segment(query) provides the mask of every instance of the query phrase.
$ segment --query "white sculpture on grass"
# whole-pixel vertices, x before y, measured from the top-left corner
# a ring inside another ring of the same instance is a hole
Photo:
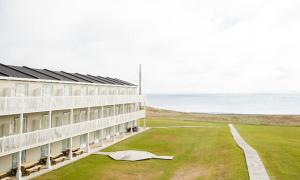
[[[98,152],[93,154],[95,154],[106,155],[110,157],[115,160],[136,161],[150,159],[157,159],[172,160],[173,158],[173,156],[158,156],[149,152],[144,151],[128,150],[127,151],[123,151],[109,152]]]

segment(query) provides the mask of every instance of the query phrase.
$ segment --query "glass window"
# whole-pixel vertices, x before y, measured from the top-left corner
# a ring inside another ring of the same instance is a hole
[[[82,96],[88,96],[88,87],[84,86],[86,87],[82,87]]]
[[[45,84],[44,83],[42,92],[43,96],[48,96],[46,97],[51,96],[52,96],[53,86],[49,84]]]
[[[17,84],[16,87],[16,96],[18,97],[27,96],[28,94],[28,88],[27,84]]]
[[[48,115],[43,115],[41,121],[41,129],[45,129],[48,128]]]
[[[41,157],[44,158],[42,157],[47,157],[48,155],[48,145],[45,145],[41,146]]]
[[[26,150],[24,150],[23,152],[22,150],[21,161],[22,163],[26,162]]]
[[[87,139],[87,135],[81,135],[80,138],[80,146],[81,148],[85,148],[86,146]]]
[[[12,153],[12,168],[17,168],[18,158],[18,153],[14,153],[13,155]]]
[[[69,124],[70,122],[70,113],[69,112],[65,112],[64,114],[63,112],[63,120],[62,124],[65,125]]]
[[[64,88],[64,96],[72,96],[72,87],[69,85],[65,85]]]
[[[69,149],[69,139],[66,139],[62,141],[62,150],[64,151]]]
[[[25,115],[23,118],[23,133],[27,132],[27,118]]]
[[[87,120],[86,119],[86,111],[80,111],[80,122]]]

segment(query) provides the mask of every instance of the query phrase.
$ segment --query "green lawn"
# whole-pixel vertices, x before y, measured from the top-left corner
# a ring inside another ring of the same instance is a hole
[[[236,146],[234,141],[226,124],[214,123],[208,123],[183,121],[177,121],[151,120],[148,124],[152,126],[185,125],[208,126],[203,128],[182,128],[160,129],[153,129],[133,137],[107,148],[106,151],[128,150],[129,149],[150,151],[159,155],[172,155],[176,157],[172,160],[151,160],[135,162],[115,161],[105,156],[99,155],[91,155],[85,158],[44,175],[36,179],[129,179],[219,179],[248,179],[245,162],[242,151]]]
[[[300,127],[285,127],[281,126],[245,125],[235,125],[241,135],[250,145],[256,149],[263,161],[267,169],[268,173],[272,179],[288,179],[290,180],[295,179],[300,179]]]

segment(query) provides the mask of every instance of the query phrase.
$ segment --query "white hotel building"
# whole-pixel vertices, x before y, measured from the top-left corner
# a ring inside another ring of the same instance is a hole
[[[60,163],[65,160],[67,161],[82,154],[89,153],[93,147],[100,147],[107,141],[114,141],[125,133],[134,133],[139,130],[138,119],[145,119],[145,98],[137,93],[137,86],[133,84],[114,78],[79,74],[60,71],[53,71],[45,69],[36,69],[27,67],[13,66],[0,64],[0,179],[9,176],[19,179],[26,175],[33,173],[42,169],[50,168]]]

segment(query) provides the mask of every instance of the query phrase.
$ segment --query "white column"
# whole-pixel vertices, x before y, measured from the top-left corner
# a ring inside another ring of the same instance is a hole
[[[48,153],[46,165],[49,170],[51,167],[51,161],[50,156],[51,158],[51,145],[49,142],[48,147]],[[51,128],[52,126],[52,111],[49,111],[48,116],[48,128]]]
[[[73,159],[73,155],[71,154],[73,154],[72,149],[73,143],[72,138],[73,137],[69,138],[69,158],[70,160]],[[74,120],[74,111],[72,108],[70,111],[70,124],[73,124]]]
[[[114,119],[113,133],[113,142],[115,142],[116,130],[116,108],[114,103],[113,107]]]
[[[131,134],[133,134],[133,121],[131,121]]]
[[[89,139],[89,133],[87,133],[87,144],[86,145],[87,149],[86,147],[86,152],[89,153],[90,152]]]
[[[104,128],[103,123],[104,125],[103,121],[104,117],[102,116],[104,115],[103,110],[104,109],[102,105],[101,107],[101,120],[102,118],[101,123],[101,129],[102,127],[101,132],[101,139],[100,142],[102,147],[103,145],[103,139],[104,137],[103,138],[104,133],[103,132]]]
[[[90,135],[88,131],[87,136],[87,152],[89,153],[90,152],[90,148],[89,141],[90,140],[89,135]],[[87,121],[90,121],[90,107],[88,107],[87,114],[88,112],[87,117]]]
[[[50,160],[51,154],[51,145],[49,142],[48,146],[48,150],[47,155],[48,153],[46,165],[47,169],[51,169],[52,168],[51,165],[51,158]]]
[[[22,151],[19,151],[18,154],[17,164],[17,168],[16,179],[22,179],[21,163],[22,159]],[[23,129],[24,115],[22,112],[20,115],[20,120],[19,133],[21,134],[23,133]],[[20,146],[21,148],[21,145]]]
[[[22,158],[22,151],[20,151],[19,150],[18,155],[17,169],[16,178],[17,180],[21,180],[22,178],[21,164]]]

